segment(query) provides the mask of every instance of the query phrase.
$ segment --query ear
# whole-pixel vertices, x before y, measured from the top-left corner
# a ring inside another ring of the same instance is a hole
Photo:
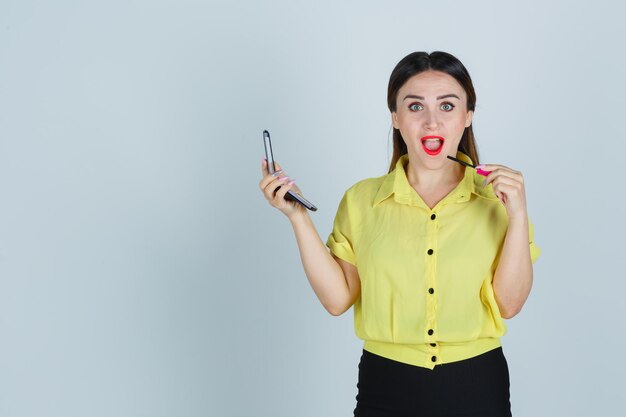
[[[397,114],[396,112],[392,112],[391,114],[392,124],[395,129],[399,129],[398,125]]]
[[[470,126],[472,122],[473,115],[473,111],[469,110],[467,115],[466,117],[466,121],[465,126],[466,128]]]

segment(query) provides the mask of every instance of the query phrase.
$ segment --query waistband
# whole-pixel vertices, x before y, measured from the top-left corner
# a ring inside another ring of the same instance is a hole
[[[428,368],[432,370],[437,365],[453,362],[470,358],[481,354],[501,346],[501,342],[500,338],[483,338],[472,341],[462,342],[438,342],[432,347],[430,343],[420,344],[403,344],[384,342],[365,339],[363,349],[383,357],[412,365]]]

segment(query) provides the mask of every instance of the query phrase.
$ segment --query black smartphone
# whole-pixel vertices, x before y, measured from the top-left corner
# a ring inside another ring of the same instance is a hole
[[[268,169],[268,172],[272,174],[275,172],[275,167],[272,150],[270,136],[269,132],[264,129],[263,134],[264,146]],[[317,207],[303,197],[299,193],[289,190],[285,195],[285,200],[295,201],[301,204],[308,209],[312,211],[317,211]],[[281,188],[278,186],[277,190]]]

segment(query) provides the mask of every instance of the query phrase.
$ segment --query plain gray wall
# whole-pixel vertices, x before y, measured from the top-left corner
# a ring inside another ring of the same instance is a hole
[[[259,189],[263,128],[272,132],[275,156],[319,210],[311,215],[325,242],[342,194],[353,182],[386,173],[391,152],[386,94],[387,80],[395,64],[409,52],[443,50],[456,55],[470,71],[478,96],[474,122],[482,162],[503,164],[524,172],[529,212],[542,254],[535,265],[533,290],[521,313],[509,321],[502,345],[511,371],[511,401],[515,417],[615,415],[621,410],[625,348],[623,173],[624,132],[624,8],[616,2],[510,2],[328,1],[304,2],[100,1],[1,1],[0,12],[0,417],[44,416],[352,416],[362,342],[354,336],[352,310],[332,318],[318,302],[304,274],[288,219],[267,204]]]

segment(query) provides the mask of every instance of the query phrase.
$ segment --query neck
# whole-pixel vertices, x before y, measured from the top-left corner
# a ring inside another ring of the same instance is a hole
[[[450,160],[446,158],[447,163],[439,169],[428,169],[411,161],[418,161],[418,158],[409,156],[409,161],[405,169],[408,181],[412,187],[424,190],[434,190],[446,188],[452,185],[458,184],[463,178],[465,174],[465,167],[458,163]]]

